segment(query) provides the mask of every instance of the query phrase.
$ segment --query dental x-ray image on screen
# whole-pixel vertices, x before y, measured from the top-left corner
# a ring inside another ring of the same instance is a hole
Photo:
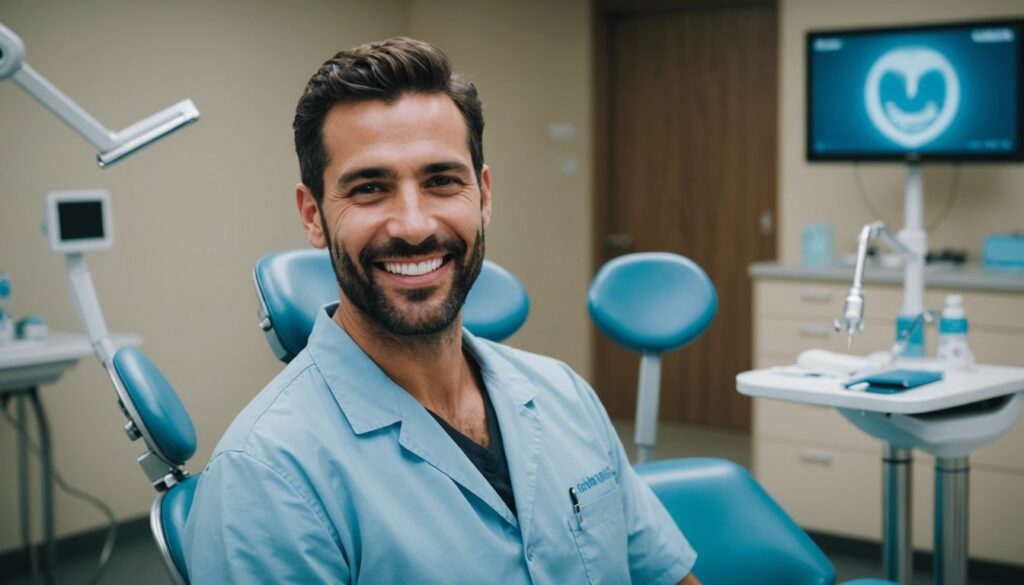
[[[1000,161],[1021,160],[1021,36],[1023,21],[1010,21],[933,25],[924,27],[810,32],[807,37],[807,159],[812,161],[887,160],[949,160]]]

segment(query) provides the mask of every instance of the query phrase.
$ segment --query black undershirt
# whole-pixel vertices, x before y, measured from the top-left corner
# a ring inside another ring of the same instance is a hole
[[[483,447],[453,427],[438,415],[428,410],[490,484],[512,513],[516,516],[516,509],[508,467],[498,422],[488,394],[472,360],[467,354],[477,378],[483,399],[490,440],[489,448]]]

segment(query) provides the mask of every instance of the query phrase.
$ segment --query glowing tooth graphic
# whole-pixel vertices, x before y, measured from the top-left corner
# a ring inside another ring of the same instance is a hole
[[[869,71],[865,85],[865,104],[872,123],[886,137],[907,148],[913,148],[928,143],[943,133],[956,116],[960,97],[959,79],[953,67],[943,55],[933,49],[922,47],[901,47],[888,51],[874,63]],[[924,75],[933,71],[940,73],[945,83],[945,98],[940,110],[936,103],[930,100],[917,112],[904,112],[891,101],[882,102],[881,83],[886,73],[894,73],[903,78],[907,98],[917,98],[919,82]]]

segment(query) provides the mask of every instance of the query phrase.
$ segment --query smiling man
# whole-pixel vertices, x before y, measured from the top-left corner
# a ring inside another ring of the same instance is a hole
[[[453,71],[445,54],[426,43],[400,37],[339,53],[323,65],[306,86],[293,123],[302,179],[296,190],[297,208],[311,245],[330,250],[341,301],[320,311],[306,348],[239,415],[220,442],[200,480],[186,530],[185,551],[192,583],[339,583],[654,584],[697,583],[690,571],[697,557],[654,495],[633,471],[604,410],[589,385],[561,362],[476,338],[461,327],[461,306],[481,267],[491,209],[491,170],[483,163],[481,106],[475,87]]]

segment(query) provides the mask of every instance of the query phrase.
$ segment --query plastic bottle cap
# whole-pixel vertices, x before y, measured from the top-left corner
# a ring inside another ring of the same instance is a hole
[[[968,326],[965,311],[963,305],[963,299],[962,295],[956,294],[951,294],[946,297],[946,305],[942,311],[939,326],[939,331],[940,335],[947,334],[966,334]]]

